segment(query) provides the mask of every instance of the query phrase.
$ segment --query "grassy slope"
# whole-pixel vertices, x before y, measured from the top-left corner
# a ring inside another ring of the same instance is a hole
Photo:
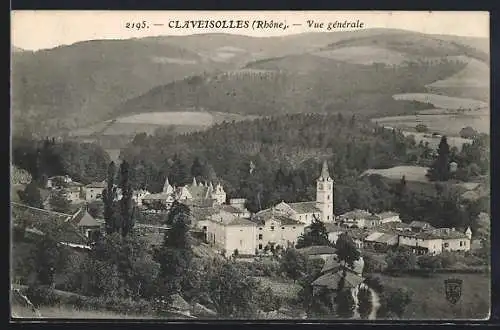
[[[405,277],[392,277],[384,275],[380,276],[383,285],[395,288],[405,288],[411,290],[413,293],[412,301],[406,309],[403,319],[425,320],[454,319],[483,319],[489,316],[490,302],[490,276],[482,274],[437,274],[431,278],[403,276]],[[451,277],[463,279],[462,295],[461,300],[453,308],[446,299],[445,292],[444,280]]]

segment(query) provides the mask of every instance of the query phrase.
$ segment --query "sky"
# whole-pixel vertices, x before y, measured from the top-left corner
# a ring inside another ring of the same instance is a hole
[[[197,33],[229,33],[261,37],[287,35],[308,32],[329,32],[355,30],[360,28],[348,28],[327,30],[328,24],[336,21],[363,22],[363,28],[394,28],[432,34],[442,34],[489,38],[489,12],[435,12],[423,11],[419,12],[401,11],[393,12],[381,11],[238,11],[74,11],[12,11],[11,16],[11,45],[27,50],[37,50],[72,44],[80,41],[102,39],[121,39],[138,38],[150,36],[185,35]],[[178,20],[182,22],[186,20],[250,20],[250,26],[245,29],[216,29],[170,28],[169,22]],[[289,27],[285,29],[252,29],[251,23],[255,20],[282,22]],[[148,29],[126,29],[126,22],[141,22],[146,21]],[[326,24],[320,28],[309,27],[307,21],[324,22]]]

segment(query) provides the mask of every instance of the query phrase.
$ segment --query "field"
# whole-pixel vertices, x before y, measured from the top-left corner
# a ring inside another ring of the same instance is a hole
[[[370,169],[365,171],[362,175],[366,175],[377,174],[390,179],[396,180],[400,180],[403,175],[404,175],[407,181],[428,182],[426,175],[428,168],[424,167],[414,166],[397,166],[392,168],[384,169]]]
[[[420,111],[415,115],[395,116],[376,118],[371,120],[387,128],[398,128],[403,130],[410,134],[416,135],[417,143],[422,139],[426,142],[425,135],[429,134],[419,133],[415,131],[416,125],[421,124],[427,126],[430,135],[435,132],[452,137],[458,137],[461,129],[465,127],[470,126],[480,133],[490,134],[490,114],[488,109],[477,110],[462,112],[450,109],[428,109]],[[455,144],[460,145],[469,141],[465,139],[455,140]],[[436,138],[432,138],[427,142],[432,143],[430,142]],[[439,138],[436,139],[439,143]]]
[[[107,311],[97,311],[76,309],[68,306],[62,306],[60,307],[41,307],[39,310],[41,315],[41,319],[47,318],[48,319],[62,318],[67,319],[136,319],[153,318],[152,316],[142,315],[135,315],[120,314]],[[12,305],[12,316],[18,318],[36,318],[33,312],[26,308],[20,306]]]
[[[396,288],[405,288],[411,290],[413,293],[412,301],[406,309],[403,319],[424,320],[429,320],[446,319],[450,320],[463,319],[484,319],[489,316],[491,287],[490,289],[490,276],[483,274],[437,274],[430,278],[410,276],[398,277],[392,277],[384,275],[379,276],[384,286]],[[463,283],[461,297],[460,301],[454,306],[449,303],[446,299],[444,281],[450,277],[462,279]]]
[[[181,134],[205,129],[217,123],[236,121],[258,118],[255,116],[248,116],[236,114],[217,112],[187,111],[178,111],[176,112],[151,112],[135,114],[128,116],[116,118],[115,120],[102,122],[80,129],[76,130],[71,133],[72,136],[89,136],[93,135],[100,136],[121,136],[126,135],[133,136],[138,133],[144,132],[148,134],[152,134],[159,129],[163,129]]]
[[[470,99],[455,97],[451,97],[442,95],[426,93],[407,93],[403,94],[396,94],[392,96],[396,100],[418,101],[420,102],[433,104],[436,108],[453,109],[477,109],[484,108],[488,107],[488,103],[481,101]]]
[[[356,64],[362,64],[369,65],[375,63],[384,63],[388,65],[399,65],[410,59],[410,56],[406,54],[380,47],[368,46],[352,46],[348,47],[344,47],[331,50],[326,50],[315,53],[315,55]]]

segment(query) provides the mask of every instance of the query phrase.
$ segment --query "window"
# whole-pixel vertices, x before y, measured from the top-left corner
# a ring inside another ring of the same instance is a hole
[[[284,227],[280,227],[284,230],[286,228]]]
[[[262,230],[262,227],[260,227],[259,230]]]
[[[449,247],[449,243],[444,243],[444,247],[446,248]]]
[[[327,195],[327,200],[330,200],[330,195]]]
[[[271,226],[271,231],[274,231],[274,226]]]
[[[240,240],[240,247],[243,246],[243,240]]]
[[[327,216],[327,220],[330,220],[330,216]]]
[[[262,250],[262,244],[259,244],[258,249],[261,250]]]
[[[293,229],[296,229],[295,225],[294,227],[293,225]]]
[[[259,240],[262,240],[263,239],[263,235],[261,234],[259,234],[258,237]]]

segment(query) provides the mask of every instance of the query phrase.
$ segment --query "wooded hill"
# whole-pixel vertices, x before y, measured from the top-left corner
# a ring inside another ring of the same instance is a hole
[[[361,45],[372,47],[375,42],[381,42],[376,47],[399,52],[410,62],[423,58],[465,55],[480,59],[488,58],[486,53],[465,44],[483,48],[485,41],[467,38],[434,36],[399,30],[369,29],[355,32],[310,33],[285,37],[259,38],[221,34],[174,37],[160,37],[125,40],[97,40],[33,52],[25,51],[12,53],[13,119],[15,132],[27,127],[36,133],[47,134],[97,123],[132,112],[147,111],[170,111],[191,105],[211,111],[225,111],[260,114],[306,112],[341,111],[347,108],[360,109],[365,107],[384,110],[393,106],[387,97],[391,89],[418,91],[431,80],[456,73],[462,66],[458,64],[437,64],[428,69],[424,67],[396,70],[375,65],[355,65],[327,58],[319,59],[314,55],[321,51]],[[246,66],[252,70],[271,66],[285,72],[278,73],[261,80],[250,79],[243,74],[243,80],[235,81],[233,74],[223,75]],[[297,72],[300,68],[309,70],[304,74]],[[407,82],[410,76],[415,78],[415,82]],[[271,59],[266,62],[257,62],[263,59]]]

